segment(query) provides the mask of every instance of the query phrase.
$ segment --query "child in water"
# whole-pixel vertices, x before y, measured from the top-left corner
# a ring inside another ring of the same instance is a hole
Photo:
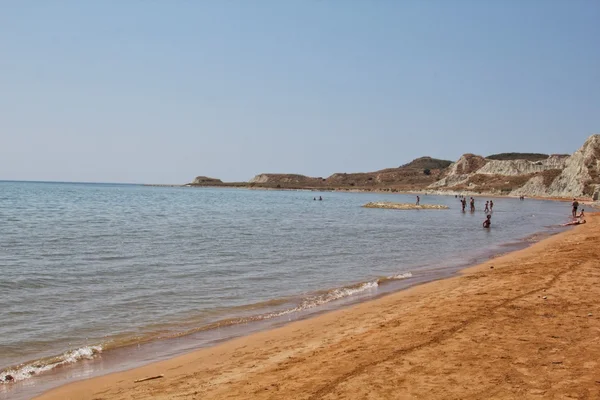
[[[486,220],[484,220],[483,225],[484,228],[490,228],[491,226],[491,215],[488,214],[486,218]]]

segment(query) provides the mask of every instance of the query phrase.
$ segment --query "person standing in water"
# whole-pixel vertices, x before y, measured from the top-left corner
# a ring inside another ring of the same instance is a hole
[[[463,198],[460,200],[462,208],[462,212],[465,212],[466,206],[466,199]]]
[[[475,210],[475,201],[473,197],[471,197],[470,200],[470,208],[471,212],[474,212]]]
[[[578,201],[574,198],[572,204],[572,214],[573,218],[576,218],[577,216],[577,210],[579,205]]]
[[[486,201],[485,208],[484,207],[484,212],[487,214],[489,211],[489,201]]]
[[[416,199],[416,205],[420,205],[420,198],[417,194]]]
[[[493,200],[490,200],[489,204],[489,208],[490,212],[493,212],[493,204],[494,206]]]
[[[483,225],[484,228],[490,228],[491,226],[491,215],[488,214],[486,218],[486,220],[484,220]]]

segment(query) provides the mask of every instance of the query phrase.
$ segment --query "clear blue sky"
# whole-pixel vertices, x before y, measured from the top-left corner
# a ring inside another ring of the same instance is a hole
[[[467,151],[483,155],[510,151],[562,153],[575,151],[591,133],[600,133],[600,1],[594,0],[405,0],[303,0],[101,1],[31,0],[0,3],[0,179],[169,183],[184,183],[201,174],[229,180],[247,180],[260,172],[291,172],[323,177],[335,172],[367,171],[400,165],[422,155],[454,160]]]

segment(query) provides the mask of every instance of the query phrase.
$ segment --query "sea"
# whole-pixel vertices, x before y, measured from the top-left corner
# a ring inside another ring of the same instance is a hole
[[[402,194],[257,190],[218,188],[167,187],[114,184],[22,182],[0,182],[0,399],[27,399],[53,387],[80,379],[140,366],[243,335],[273,327],[429,281],[452,276],[462,268],[519,248],[562,230],[559,225],[569,220],[569,204],[544,200],[476,197],[476,211],[463,213],[457,197],[420,195],[422,204],[448,205],[448,210],[394,210],[362,208],[370,201],[415,202],[415,196]],[[491,229],[482,228],[485,200],[494,200]]]

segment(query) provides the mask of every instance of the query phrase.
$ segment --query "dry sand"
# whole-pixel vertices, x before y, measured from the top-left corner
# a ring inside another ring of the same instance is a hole
[[[375,300],[268,331],[256,334],[145,367],[63,386],[39,397],[46,400],[85,399],[460,399],[600,399],[600,215],[587,217],[588,223],[547,239],[524,250],[494,259],[466,271],[461,276],[420,286]],[[133,380],[164,373],[164,378],[137,383]]]

